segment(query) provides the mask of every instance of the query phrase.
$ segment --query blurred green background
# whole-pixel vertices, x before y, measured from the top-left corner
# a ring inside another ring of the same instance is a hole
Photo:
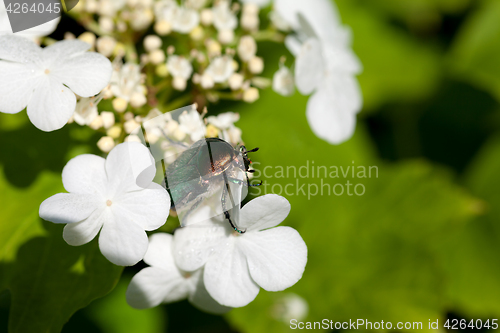
[[[185,301],[142,311],[132,309],[125,303],[125,290],[131,278],[143,265],[125,269],[119,282],[121,269],[108,263],[100,254],[95,241],[78,249],[66,245],[61,237],[62,227],[43,222],[38,217],[38,205],[47,197],[63,190],[60,177],[61,169],[70,158],[82,153],[99,153],[95,145],[98,138],[93,132],[73,124],[53,133],[43,133],[30,124],[24,111],[17,115],[0,115],[0,331],[27,332],[49,331],[114,333],[199,332],[287,332],[291,330],[278,311],[284,296],[294,293],[306,301],[309,308],[305,321],[364,319],[372,321],[423,321],[425,330],[429,319],[442,322],[448,318],[485,319],[500,318],[500,0],[337,0],[343,22],[352,27],[354,39],[353,47],[365,68],[359,78],[364,97],[364,105],[354,138],[339,146],[332,146],[315,137],[309,128],[305,116],[307,98],[297,93],[291,98],[282,97],[268,89],[255,104],[221,103],[212,107],[211,113],[234,111],[240,113],[244,140],[248,147],[260,146],[261,150],[253,157],[261,166],[303,166],[308,162],[328,166],[378,166],[379,175],[370,179],[348,178],[353,184],[362,183],[366,189],[364,196],[286,196],[293,208],[284,223],[298,229],[308,246],[309,258],[303,278],[289,290],[277,293],[261,291],[257,299],[245,308],[236,309],[221,317],[202,313]],[[277,69],[279,56],[287,53],[283,46],[268,43],[259,45],[259,55],[266,58],[268,77]],[[70,18],[64,18],[52,38],[61,39],[64,31],[83,32]],[[295,183],[295,179],[260,177],[271,184]],[[320,184],[320,177],[300,180],[307,184]],[[347,181],[342,179],[323,179],[333,184]]]

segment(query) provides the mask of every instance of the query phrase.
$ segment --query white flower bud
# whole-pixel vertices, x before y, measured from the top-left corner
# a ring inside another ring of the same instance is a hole
[[[222,47],[221,46],[217,41],[211,39],[206,42],[206,44],[207,52],[209,57],[213,57],[218,56],[221,54]]]
[[[251,31],[255,31],[258,30],[260,22],[258,15],[250,14],[243,14],[241,18],[241,25],[243,29]]]
[[[97,143],[97,145],[100,150],[106,153],[108,153],[114,148],[115,144],[115,143],[113,138],[108,136],[103,136]]]
[[[229,44],[233,41],[234,37],[234,31],[229,29],[223,29],[218,31],[218,40],[223,44]]]
[[[212,24],[213,22],[213,14],[211,9],[203,9],[200,14],[200,20],[203,25],[208,26]]]
[[[100,115],[103,125],[103,126],[105,129],[109,129],[111,127],[115,124],[115,117],[113,112],[106,111],[102,111]]]
[[[201,75],[197,73],[195,73],[194,75],[193,73],[192,79],[193,83],[198,84],[202,83],[201,82]]]
[[[204,30],[200,26],[196,26],[190,33],[190,37],[194,40],[197,41],[203,39],[204,35]]]
[[[246,62],[252,59],[255,55],[257,51],[257,45],[253,37],[246,35],[248,36],[245,36],[241,37],[237,50],[239,57],[245,62]]]
[[[97,39],[96,48],[97,46],[97,51],[106,57],[110,57],[113,53],[116,45],[116,40],[113,38],[109,36],[104,36]]]
[[[228,81],[229,85],[229,87],[233,90],[237,90],[241,88],[243,84],[244,79],[243,75],[242,75],[238,73],[235,73],[231,75]]]
[[[73,33],[69,32],[65,32],[63,39],[66,40],[72,40],[76,39],[76,37]]]
[[[260,10],[259,6],[254,3],[246,3],[243,5],[243,9],[242,11],[244,15],[258,15]]]
[[[96,41],[96,35],[90,32],[84,32],[77,38],[87,43],[92,47],[93,49]]]
[[[103,122],[101,117],[100,116],[96,116],[93,121],[89,124],[89,127],[93,129],[93,130],[97,130],[103,127]]]
[[[165,54],[163,50],[159,49],[158,49],[150,52],[149,57],[149,61],[153,64],[157,65],[164,62],[165,60]]]
[[[114,29],[114,24],[112,19],[108,17],[104,16],[101,16],[99,19],[98,23],[101,30],[106,33],[112,33]]]
[[[122,128],[118,125],[115,125],[108,129],[106,133],[108,134],[106,135],[114,139],[118,139],[120,136],[122,132]]]
[[[154,25],[154,29],[157,34],[158,32],[158,35],[163,36],[168,35],[172,30],[172,25],[168,21],[162,20],[163,21],[159,21]]]
[[[272,85],[275,92],[284,96],[289,96],[293,94],[295,89],[294,78],[290,70],[287,67],[283,66],[273,75],[273,81]]]
[[[113,107],[114,108],[116,112],[123,112],[127,109],[128,103],[125,99],[121,98],[115,98],[112,103]]]
[[[132,134],[133,135],[127,135],[129,136],[125,137],[124,142],[135,142],[142,143],[140,138],[136,135]]]
[[[97,12],[98,8],[98,4],[96,0],[86,0],[84,4],[85,4],[85,9],[83,10],[89,13],[93,13]]]
[[[262,58],[260,57],[254,57],[248,62],[250,72],[254,74],[261,74],[264,68],[264,62]]]
[[[122,33],[127,31],[127,24],[123,21],[118,21],[116,24],[117,31],[121,32]]]
[[[182,77],[177,76],[173,78],[172,83],[173,88],[180,91],[184,91],[185,90],[187,85],[187,81],[186,79]]]
[[[206,3],[206,0],[186,0],[186,6],[193,9],[198,10],[204,7]]]
[[[213,78],[209,75],[205,73],[200,78],[200,82],[201,86],[205,89],[209,89],[213,88],[215,83]]]
[[[134,92],[131,97],[130,102],[131,106],[135,108],[138,108],[146,104],[147,103],[147,99],[146,98],[143,94],[136,92]]]
[[[259,99],[259,91],[258,89],[254,87],[250,87],[250,88],[244,91],[243,96],[243,101],[247,102],[248,103],[252,103]]]
[[[161,38],[155,35],[149,35],[145,37],[144,42],[144,46],[146,50],[146,51],[150,52],[157,49],[161,48],[162,44],[162,42]]]
[[[139,130],[140,128],[140,124],[134,119],[130,119],[124,123],[124,129],[127,134],[130,134]]]
[[[134,119],[134,114],[131,112],[126,112],[124,115],[124,119],[127,121],[133,119]]]

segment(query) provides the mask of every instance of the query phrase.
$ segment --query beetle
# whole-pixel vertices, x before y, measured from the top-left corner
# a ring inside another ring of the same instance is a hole
[[[247,154],[260,150],[257,148],[247,151],[243,145],[236,149],[227,142],[219,138],[205,138],[196,142],[165,169],[165,186],[169,193],[178,213],[185,213],[184,218],[193,210],[207,197],[214,193],[223,181],[221,203],[224,216],[235,231],[241,234],[245,232],[237,227],[233,222],[227,208],[226,197],[233,199],[229,182],[245,186],[258,186],[262,184],[250,184],[247,176],[246,182],[231,176],[234,171],[240,170],[248,174],[255,170],[249,170],[251,162]]]

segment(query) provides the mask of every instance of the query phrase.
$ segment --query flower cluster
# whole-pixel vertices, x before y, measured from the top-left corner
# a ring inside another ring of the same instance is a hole
[[[18,113],[26,108],[29,120],[42,131],[54,131],[72,122],[102,134],[96,145],[108,158],[82,154],[68,162],[62,173],[63,183],[68,193],[61,193],[47,199],[40,205],[40,216],[49,221],[66,224],[62,235],[68,244],[76,246],[87,243],[99,235],[99,246],[103,255],[116,265],[133,265],[143,259],[150,266],[134,276],[127,294],[128,301],[133,307],[144,308],[185,298],[206,311],[220,313],[246,305],[254,299],[261,288],[271,291],[283,290],[295,284],[301,277],[307,261],[307,247],[297,231],[288,227],[277,227],[289,213],[290,205],[284,197],[267,195],[254,199],[241,208],[239,203],[230,207],[231,215],[245,233],[235,232],[225,215],[204,215],[204,203],[195,212],[204,222],[178,229],[174,235],[161,233],[147,234],[160,228],[168,217],[171,205],[169,191],[154,182],[158,158],[151,153],[161,151],[162,168],[167,168],[190,147],[203,139],[217,137],[236,147],[242,143],[242,131],[235,125],[240,115],[232,112],[209,114],[219,100],[257,102],[262,90],[271,87],[280,95],[291,96],[296,88],[303,94],[311,94],[306,114],[313,133],[334,145],[352,137],[362,101],[355,75],[361,71],[361,65],[351,50],[349,30],[342,25],[331,0],[243,0],[239,2],[230,0],[81,0],[68,14],[88,31],[77,36],[67,31],[63,41],[41,36],[51,32],[59,20],[50,21],[44,28],[17,36],[0,24],[0,113]],[[258,48],[262,40],[285,44],[296,59],[281,58],[278,64],[269,64]],[[265,69],[274,66],[278,68],[272,77],[266,76]],[[0,23],[5,15],[5,8],[0,6]],[[296,64],[287,68],[287,62]]]

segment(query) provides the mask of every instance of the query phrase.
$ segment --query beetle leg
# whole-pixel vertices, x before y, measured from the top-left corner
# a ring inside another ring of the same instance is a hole
[[[224,213],[225,218],[228,220],[231,226],[234,230],[240,234],[242,234],[246,232],[246,230],[241,230],[235,226],[231,219],[230,214],[227,208],[226,203],[226,197],[228,194],[232,202],[233,201],[232,195],[231,194],[231,190],[229,186],[229,181],[224,171],[223,175],[224,179],[224,186],[223,188],[221,201],[222,205],[222,209]],[[233,208],[234,206],[234,202],[231,203],[233,203]]]

